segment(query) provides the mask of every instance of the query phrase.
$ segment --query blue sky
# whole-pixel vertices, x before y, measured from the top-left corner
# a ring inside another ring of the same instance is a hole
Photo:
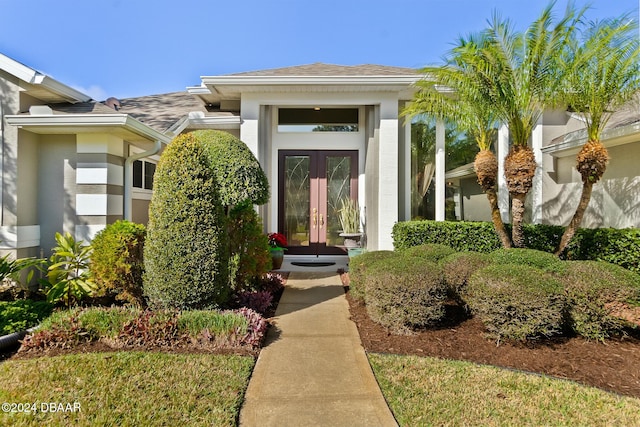
[[[412,67],[436,64],[458,36],[482,29],[495,9],[521,27],[528,25],[547,4],[547,0],[325,0],[311,2],[303,0],[154,0],[0,0],[0,52],[101,100],[114,96],[121,98],[177,91],[200,84],[200,75],[217,75],[319,62],[349,65],[368,63]],[[639,0],[575,0],[576,5],[592,5],[587,17],[591,19],[617,16],[629,11],[637,20]],[[565,9],[566,0],[558,0],[556,7],[559,14]]]

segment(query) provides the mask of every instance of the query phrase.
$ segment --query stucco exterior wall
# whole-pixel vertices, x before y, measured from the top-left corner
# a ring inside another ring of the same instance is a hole
[[[464,221],[491,221],[491,212],[486,194],[484,194],[475,177],[470,178],[464,178],[460,180],[460,188],[462,208],[462,213]]]
[[[48,135],[39,137],[39,167],[37,171],[38,182],[37,189],[37,211],[41,234],[41,246],[45,256],[49,256],[55,244],[55,232],[67,232],[74,233],[74,228],[77,221],[75,197],[76,189],[76,140],[75,135]]]
[[[637,163],[640,156],[640,137],[638,142],[608,148],[611,159],[602,180],[594,185],[592,197],[581,226],[590,228],[603,227],[623,228],[630,227],[640,227],[640,205],[638,199],[640,192],[640,168]],[[544,188],[545,199],[543,207],[545,223],[560,225],[566,225],[570,220],[580,197],[582,185],[580,176],[575,168],[575,156],[567,156],[555,159],[556,177],[545,173]]]

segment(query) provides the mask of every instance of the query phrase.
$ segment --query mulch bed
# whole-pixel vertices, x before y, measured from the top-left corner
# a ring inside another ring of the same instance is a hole
[[[498,343],[486,337],[486,332],[481,322],[474,318],[462,320],[460,316],[449,324],[436,329],[425,330],[411,335],[393,335],[384,327],[369,319],[364,303],[353,300],[347,292],[352,319],[357,325],[364,348],[367,352],[425,356],[468,361],[547,375],[574,381],[624,395],[640,398],[640,329],[628,329],[628,336],[608,340],[604,343],[591,341],[575,337],[564,337],[525,343]],[[348,273],[342,275],[343,283],[348,290]],[[456,318],[457,310],[450,305],[452,317]]]

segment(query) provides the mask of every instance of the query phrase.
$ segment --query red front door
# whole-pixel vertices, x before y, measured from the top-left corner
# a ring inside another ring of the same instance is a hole
[[[357,199],[358,177],[357,151],[280,150],[279,155],[279,217],[278,221],[279,231],[286,236],[289,246],[288,254],[322,255],[327,254],[345,254],[342,244],[344,239],[339,236],[341,230],[338,211],[344,198]]]

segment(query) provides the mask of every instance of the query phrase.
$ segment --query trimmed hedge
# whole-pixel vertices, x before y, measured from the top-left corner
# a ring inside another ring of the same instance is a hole
[[[249,200],[252,204],[262,205],[269,201],[269,185],[268,180],[258,161],[245,143],[227,132],[214,130],[199,130],[191,133],[203,143],[218,184],[220,201],[225,206],[235,205]]]
[[[471,276],[467,288],[467,301],[472,312],[480,318],[491,335],[499,340],[522,340],[555,335],[562,333],[566,322],[566,300],[563,290],[563,285],[559,279],[539,269],[527,265],[505,264],[493,264],[478,271]]]
[[[350,281],[349,286],[349,294],[355,299],[363,300],[365,297],[365,287],[367,280],[367,272],[371,266],[381,260],[398,256],[398,253],[391,251],[374,251],[370,252],[365,252],[349,259],[349,277]]]
[[[417,257],[434,262],[438,262],[444,258],[456,252],[456,251],[449,246],[441,244],[424,244],[422,245],[414,246],[401,251],[402,256],[409,257]]]
[[[442,277],[442,267],[438,264],[419,258],[412,258],[400,256],[380,260],[373,264],[366,274],[367,278],[365,284],[365,300],[368,313],[372,320],[398,333],[405,333],[414,329],[433,325],[443,320],[445,313],[444,303],[447,295],[446,289]]]
[[[143,253],[146,230],[143,225],[123,220],[118,220],[98,233],[92,241],[93,250],[91,256],[90,270],[101,294],[115,294],[116,299],[124,300],[139,306],[147,306],[143,294],[142,279],[144,271]]]
[[[562,277],[569,303],[570,326],[575,333],[589,339],[603,340],[607,337],[621,333],[625,325],[623,320],[615,316],[612,305],[622,305],[640,302],[640,276],[619,266],[601,261],[571,261],[566,263],[566,272]]]
[[[196,308],[207,308],[222,304],[227,301],[230,292],[228,280],[228,241],[225,217],[217,193],[218,186],[207,155],[195,132],[177,136],[166,148],[159,161],[154,180],[154,193],[150,203],[148,230],[144,253],[145,272],[144,277],[144,291],[152,307],[185,309]]]
[[[516,248],[511,248],[507,249],[499,249],[491,253],[489,257],[492,263],[497,264],[510,264],[525,265],[540,269],[548,273],[557,274],[562,272],[566,269],[564,260],[562,261],[552,253],[532,249]]]
[[[400,250],[423,244],[434,243],[447,245],[458,251],[491,252],[502,247],[491,222],[408,221],[396,223],[393,229],[394,247]],[[613,263],[640,274],[640,229],[584,229],[579,229],[562,257],[571,260],[599,260]],[[523,229],[527,248],[553,253],[565,228],[563,226],[524,224]],[[506,225],[508,232],[510,225]]]
[[[468,251],[454,253],[442,259],[441,264],[443,268],[444,281],[451,296],[460,301],[464,301],[464,296],[469,278],[477,271],[491,264],[491,258],[486,254]]]

